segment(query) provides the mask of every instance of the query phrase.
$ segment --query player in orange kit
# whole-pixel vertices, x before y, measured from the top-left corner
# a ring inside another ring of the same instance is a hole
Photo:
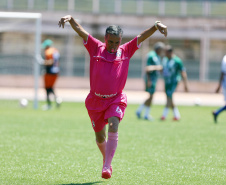
[[[58,77],[59,71],[60,71],[59,66],[59,60],[60,56],[59,52],[56,48],[52,47],[53,42],[51,40],[47,39],[42,44],[42,48],[45,49],[45,57],[44,62],[45,70],[44,79],[44,83],[46,92],[46,96],[47,106],[46,104],[43,108],[43,110],[47,110],[51,108],[51,105],[50,94],[53,94],[56,102],[57,107],[59,107],[60,103],[60,101],[57,97],[54,91],[54,85]]]

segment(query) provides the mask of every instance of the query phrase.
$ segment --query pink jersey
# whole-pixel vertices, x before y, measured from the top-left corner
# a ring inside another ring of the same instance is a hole
[[[120,46],[119,47],[116,53],[109,53],[106,48],[106,45],[100,41],[89,35],[86,43],[84,44],[90,55],[90,91],[100,97],[104,96],[107,97],[112,97],[119,93],[121,93],[124,88],[126,81],[128,73],[129,63],[130,59],[139,47],[137,44],[137,37],[130,41]]]

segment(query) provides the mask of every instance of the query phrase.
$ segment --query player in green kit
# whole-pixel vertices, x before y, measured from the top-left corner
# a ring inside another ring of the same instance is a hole
[[[174,105],[173,98],[173,94],[175,91],[179,81],[181,80],[181,76],[182,77],[184,84],[185,92],[188,92],[187,78],[187,74],[185,68],[181,59],[173,53],[173,49],[172,46],[168,45],[167,45],[165,49],[166,53],[166,58],[165,56],[162,62],[163,70],[163,76],[165,84],[165,91],[167,98],[167,102],[162,115],[161,120],[165,120],[167,116],[170,107],[171,108],[172,108],[174,115],[174,120],[180,120],[180,114],[178,108]]]
[[[145,110],[144,117],[144,119],[152,121],[152,117],[149,115],[151,107],[153,96],[155,92],[157,80],[158,80],[159,72],[162,68],[161,61],[163,57],[164,53],[164,47],[165,47],[164,43],[160,42],[157,42],[154,46],[154,51],[150,51],[147,56],[147,62],[145,80],[145,89],[148,93],[149,91],[149,96],[144,103],[139,106],[136,112],[137,117],[140,118],[141,118],[141,114],[143,109]]]

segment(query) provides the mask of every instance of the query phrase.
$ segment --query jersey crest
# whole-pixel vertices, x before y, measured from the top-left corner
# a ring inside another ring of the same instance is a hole
[[[121,57],[122,52],[120,48],[118,51],[117,49],[116,57]]]

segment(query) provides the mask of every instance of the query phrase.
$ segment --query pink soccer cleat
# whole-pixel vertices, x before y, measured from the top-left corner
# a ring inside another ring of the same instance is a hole
[[[181,119],[177,117],[174,117],[173,120],[175,121],[179,121]]]
[[[102,178],[107,179],[111,178],[112,172],[112,167],[108,168],[109,167],[103,167],[102,174]]]
[[[165,119],[165,117],[163,116],[160,118],[163,122]]]

